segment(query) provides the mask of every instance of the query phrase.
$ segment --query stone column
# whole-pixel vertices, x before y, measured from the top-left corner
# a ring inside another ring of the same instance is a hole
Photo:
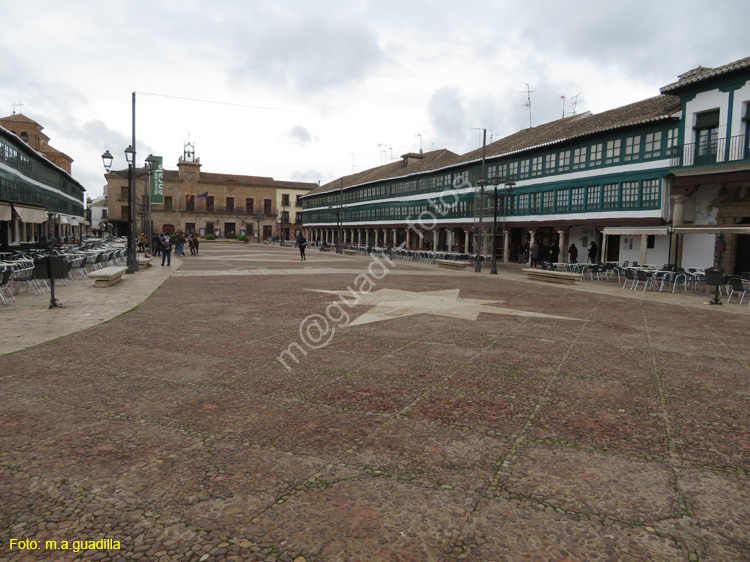
[[[470,239],[471,234],[469,229],[463,229],[464,236],[464,240],[463,253],[469,253],[470,249],[470,244],[469,244],[471,237]]]
[[[641,251],[639,264],[642,266],[646,263],[647,259],[647,245],[648,235],[642,233],[641,238],[641,246],[640,251]]]
[[[559,262],[564,263],[568,263],[569,259],[568,248],[568,235],[569,229],[561,229],[556,232],[558,232],[559,239],[558,243],[560,248],[560,253]]]
[[[535,238],[535,232],[537,231],[529,229],[529,247],[534,244]],[[527,261],[527,265],[530,266],[531,264],[531,255],[529,252],[529,260]]]
[[[435,228],[434,230],[433,228],[433,239],[432,250],[436,252],[439,248],[439,229]]]

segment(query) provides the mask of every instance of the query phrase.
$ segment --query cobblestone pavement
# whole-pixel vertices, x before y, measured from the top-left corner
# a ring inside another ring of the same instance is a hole
[[[138,285],[148,272],[112,287],[141,305],[108,321],[0,358],[0,561],[52,560],[177,561],[534,561],[577,562],[600,561],[750,561],[750,355],[748,306],[706,307],[706,295],[623,292],[614,282],[587,282],[577,288],[526,282],[513,267],[502,266],[500,276],[448,271],[430,266],[308,251],[309,261],[300,262],[295,249],[262,246],[203,244],[199,257],[185,256],[179,269],[152,286],[149,299]],[[433,292],[441,304],[423,313],[424,298],[409,300],[409,292]],[[498,308],[498,313],[459,317],[463,306]],[[351,326],[342,325],[380,307],[378,320]],[[4,331],[22,329],[16,317],[7,316]],[[67,302],[79,303],[83,293],[71,287]],[[47,323],[66,323],[65,317],[41,316]],[[363,306],[355,302],[366,289],[372,295]],[[22,550],[11,539],[35,541]],[[107,540],[114,542],[84,545],[72,541]]]

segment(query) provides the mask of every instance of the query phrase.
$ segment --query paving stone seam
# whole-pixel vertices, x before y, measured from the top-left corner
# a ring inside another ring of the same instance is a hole
[[[545,405],[551,402],[549,397],[551,387],[558,378],[558,374],[566,360],[571,349],[579,338],[589,323],[591,318],[601,302],[601,298],[599,298],[589,311],[588,317],[581,325],[576,335],[568,345],[559,362],[555,373],[548,375],[548,380],[535,405],[532,409],[526,421],[501,461],[501,468],[508,467],[516,453],[517,447],[522,445],[526,434],[531,428]],[[494,484],[499,474],[495,474]]]
[[[663,538],[668,538],[684,552],[692,552],[686,544],[686,537],[680,536],[665,529],[659,529],[651,522],[634,522],[611,517],[599,514],[567,509],[548,502],[544,502],[526,495],[516,493],[506,489],[500,489],[500,495],[493,497],[487,496],[486,501],[491,502],[502,501],[527,506],[532,509],[559,514],[569,518],[574,521],[589,522],[598,524],[603,526],[620,525],[630,528],[638,528],[647,533]],[[671,522],[686,518],[665,518],[656,522]],[[643,562],[653,562],[649,560]]]

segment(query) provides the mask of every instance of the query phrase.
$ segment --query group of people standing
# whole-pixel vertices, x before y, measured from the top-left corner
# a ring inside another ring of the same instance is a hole
[[[184,256],[184,246],[187,242],[191,255],[198,255],[200,240],[199,236],[194,233],[187,235],[181,231],[180,232],[169,234],[165,233],[161,234],[155,233],[152,235],[151,244],[152,255],[162,257],[162,266],[166,265],[171,266],[171,255],[174,248],[175,255]],[[141,238],[148,240],[143,233],[138,241],[140,251],[145,251],[145,241],[142,245]]]
[[[531,267],[536,268],[540,262],[558,263],[559,259],[560,249],[557,242],[549,243],[540,243],[535,239],[529,249],[529,257]],[[597,259],[597,255],[598,247],[593,240],[588,249],[588,263],[595,263]],[[569,263],[578,263],[578,249],[574,242],[568,247]]]

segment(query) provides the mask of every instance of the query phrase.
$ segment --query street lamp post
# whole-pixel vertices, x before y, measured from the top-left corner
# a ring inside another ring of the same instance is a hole
[[[477,241],[477,251],[475,263],[475,272],[481,272],[482,266],[481,260],[482,256],[483,221],[484,201],[484,191],[486,183],[487,183],[485,179],[480,179],[476,181],[480,188],[480,196],[478,204],[480,205],[479,212],[479,223]]]
[[[264,220],[265,216],[266,215],[260,214],[256,214],[253,218],[257,223],[258,227],[257,232],[257,243],[260,244],[261,242],[261,231],[262,221]]]
[[[503,221],[502,225],[503,233],[503,261],[506,262],[508,261],[509,244],[508,243],[506,229],[506,222],[508,203],[512,195],[513,190],[516,184],[512,179],[505,183],[505,187],[503,197]]]
[[[494,204],[493,217],[492,240],[492,264],[490,274],[494,274],[497,275],[497,263],[496,256],[497,250],[496,246],[497,224],[497,210],[498,195],[497,191],[498,185],[501,179],[499,176],[493,176],[490,180],[494,188]]]
[[[138,272],[138,264],[136,246],[137,237],[136,206],[136,197],[134,185],[134,167],[135,151],[130,144],[125,151],[126,159],[128,163],[128,187],[129,215],[128,219],[129,225],[129,231],[127,245],[127,269],[126,273],[130,274]],[[114,158],[108,150],[102,156],[102,160],[106,171],[109,172]]]

